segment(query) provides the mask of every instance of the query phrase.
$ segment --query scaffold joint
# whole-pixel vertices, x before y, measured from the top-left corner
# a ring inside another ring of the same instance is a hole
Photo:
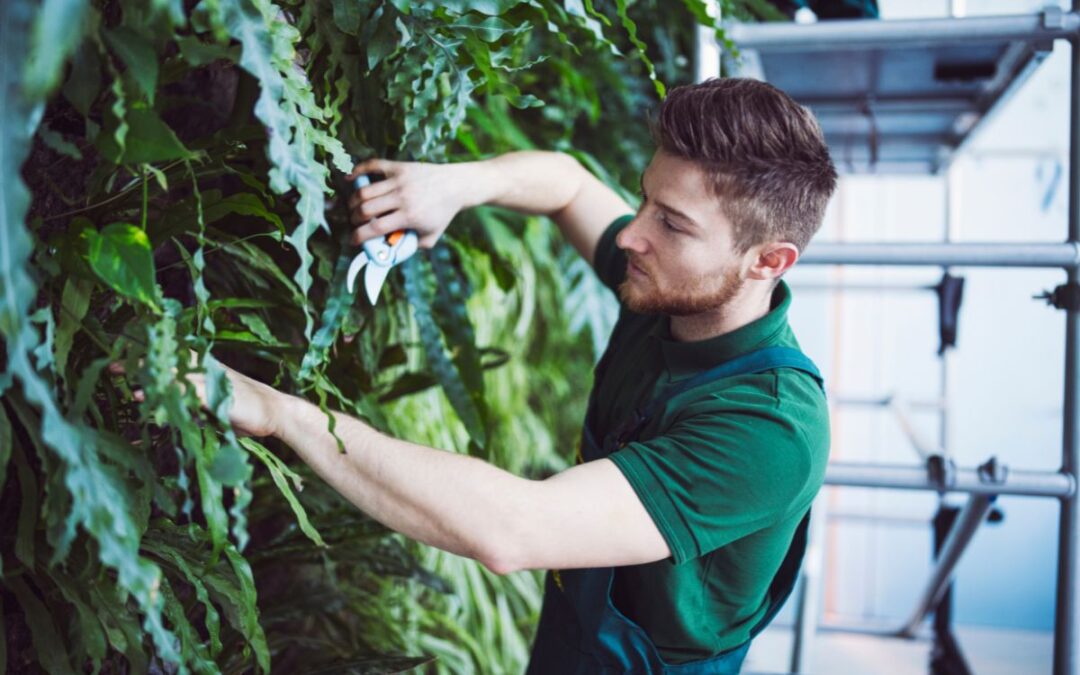
[[[1045,292],[1033,298],[1037,299],[1042,299],[1055,308],[1070,311],[1080,311],[1080,283],[1075,281],[1071,281],[1057,287],[1052,291]]]

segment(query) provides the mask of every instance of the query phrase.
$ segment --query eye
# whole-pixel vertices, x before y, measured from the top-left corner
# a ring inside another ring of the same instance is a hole
[[[681,230],[673,225],[673,224],[665,215],[661,210],[658,214],[658,218],[666,230],[677,233],[681,233]]]

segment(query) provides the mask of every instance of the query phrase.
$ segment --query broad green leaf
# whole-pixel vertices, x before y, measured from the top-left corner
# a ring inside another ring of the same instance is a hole
[[[469,29],[475,32],[479,37],[488,42],[494,42],[506,36],[526,32],[533,27],[527,22],[523,22],[517,25],[512,24],[507,21],[496,16],[491,16],[482,19],[470,14],[465,14],[446,25],[446,29]]]
[[[339,30],[350,35],[357,35],[363,17],[359,0],[333,0],[333,14],[334,22]]]
[[[454,14],[463,14],[467,12],[475,12],[490,16],[501,16],[506,14],[515,7],[528,0],[444,0],[438,4]]]
[[[107,226],[100,232],[88,231],[88,261],[96,274],[112,289],[125,296],[156,308],[159,294],[155,281],[154,262],[149,240],[144,230],[128,223],[114,223]]]
[[[79,113],[85,116],[89,115],[91,106],[101,91],[101,67],[97,45],[92,41],[84,41],[72,60],[72,67],[62,90],[63,94]]]
[[[158,76],[158,60],[152,44],[136,31],[126,26],[121,25],[113,29],[103,31],[102,35],[112,51],[117,54],[129,70],[134,80],[139,86],[149,103],[153,105]]]
[[[68,57],[78,46],[84,33],[89,4],[88,0],[44,0],[33,25],[33,32],[24,80],[28,96],[39,97],[53,90],[58,83],[64,65]]]
[[[368,71],[372,71],[386,58],[395,52],[399,44],[394,27],[394,16],[392,12],[384,12],[384,7],[379,7],[373,15],[369,25],[377,26],[370,38],[364,41],[366,51]]]
[[[140,164],[190,158],[195,155],[186,148],[167,124],[163,122],[156,112],[141,103],[135,103],[124,112],[122,122],[112,128],[106,126],[106,133],[99,135],[97,143],[98,149],[105,158],[114,163]],[[122,145],[119,140],[121,125],[124,129]],[[117,104],[121,104],[122,100],[118,95]]]
[[[194,67],[202,66],[220,59],[225,59],[236,62],[240,55],[239,49],[235,46],[204,42],[196,36],[177,36],[176,41],[184,60]]]

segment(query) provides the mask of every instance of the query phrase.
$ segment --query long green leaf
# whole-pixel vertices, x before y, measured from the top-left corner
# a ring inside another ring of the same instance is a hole
[[[432,297],[434,293],[435,279],[425,255],[418,253],[401,266],[405,277],[405,288],[427,357],[428,365],[443,388],[455,411],[461,419],[474,442],[482,449],[487,443],[487,432],[480,412],[467,389],[457,368],[447,355],[438,326],[432,314]]]
[[[658,79],[655,66],[647,54],[647,46],[638,36],[636,23],[630,19],[627,9],[627,0],[615,0],[617,14],[632,43],[635,47],[639,58],[646,68],[647,73],[655,88],[657,94],[662,100],[666,95],[666,86]]]
[[[23,609],[27,624],[30,629],[33,644],[42,667],[51,674],[62,675],[70,673],[74,675],[75,671],[70,662],[69,654],[48,610],[42,602],[20,577],[11,577],[3,580],[4,585],[12,592]]]
[[[296,517],[298,525],[303,533],[317,545],[323,547],[327,545],[317,530],[312,525],[306,511],[288,483],[292,480],[297,491],[302,489],[300,476],[294,472],[269,450],[251,438],[243,438],[240,443],[246,448],[264,464],[270,473],[274,483],[285,498]]]

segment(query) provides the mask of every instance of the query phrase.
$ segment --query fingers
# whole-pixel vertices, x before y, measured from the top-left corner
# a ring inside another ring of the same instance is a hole
[[[384,235],[400,229],[404,229],[408,223],[403,213],[399,210],[384,217],[375,219],[358,227],[352,234],[351,240],[354,245],[359,245],[366,241],[375,237]]]
[[[367,173],[380,173],[384,175],[388,178],[396,172],[397,168],[400,163],[380,158],[373,158],[364,161],[356,165],[348,176],[349,181],[353,180],[359,175]]]
[[[400,208],[402,203],[400,193],[392,192],[391,193],[365,201],[357,207],[351,210],[350,220],[354,225],[358,226],[369,220],[386,215]]]
[[[362,204],[368,201],[395,191],[400,186],[396,180],[389,179],[376,182],[352,192],[349,198],[348,203],[350,210],[354,210]]]

